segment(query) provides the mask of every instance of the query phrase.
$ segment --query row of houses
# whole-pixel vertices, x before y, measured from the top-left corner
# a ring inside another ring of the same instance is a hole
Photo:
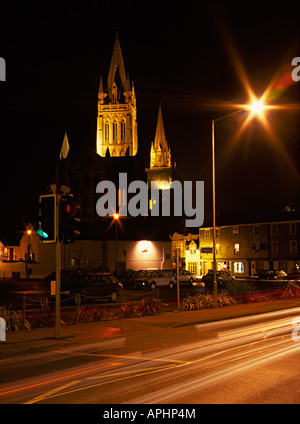
[[[283,270],[287,272],[300,263],[300,221],[294,212],[287,209],[271,221],[240,217],[234,221],[238,223],[220,225],[216,226],[216,258],[218,270],[227,270],[234,276],[252,276],[262,270]],[[173,261],[175,261],[175,250],[180,249],[181,266],[199,275],[203,275],[213,268],[213,227],[200,227],[198,234],[181,234],[175,233],[171,236],[173,255]],[[227,216],[227,222],[231,220]]]
[[[176,268],[177,252],[180,252],[180,268],[189,270],[199,276],[204,275],[213,267],[213,228],[209,226],[199,228],[195,234],[175,232],[169,236],[169,240],[151,239],[150,232],[147,239],[135,240],[122,239],[94,240],[77,240],[74,244],[62,245],[62,265],[63,269],[72,268],[87,268],[108,267],[111,271],[116,270],[120,272],[126,269],[145,269],[149,268],[164,269]],[[262,220],[256,220],[252,217],[235,216],[232,225],[228,216],[218,220],[216,230],[216,258],[218,270],[226,270],[236,276],[252,276],[259,271],[271,269],[289,271],[300,263],[300,218],[292,211],[286,211],[272,221]],[[21,276],[30,275],[37,277],[42,277],[55,270],[55,245],[41,243],[33,227],[29,225],[24,233],[18,246],[3,246],[0,241],[0,278],[18,272]]]

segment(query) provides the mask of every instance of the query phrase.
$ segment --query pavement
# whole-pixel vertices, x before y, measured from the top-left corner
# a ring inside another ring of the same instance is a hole
[[[266,313],[284,309],[295,308],[299,307],[299,317],[300,315],[300,299],[282,299],[258,303],[240,304],[230,306],[194,311],[179,312],[175,310],[162,312],[159,315],[133,318],[118,319],[61,326],[60,331],[60,338],[56,340],[54,328],[45,328],[19,331],[6,333],[6,341],[0,341],[0,360],[6,358],[41,351],[50,350],[59,346],[70,346],[127,336],[133,334],[166,330],[180,326],[193,325],[215,321]]]

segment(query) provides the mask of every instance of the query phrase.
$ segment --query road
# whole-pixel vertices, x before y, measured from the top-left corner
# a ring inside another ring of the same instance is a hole
[[[195,322],[188,325],[184,323],[143,333],[103,340],[88,344],[57,347],[50,351],[9,358],[0,360],[0,403],[51,404],[158,404],[255,403],[300,403],[300,370],[298,364],[300,352],[300,342],[298,338],[298,321],[300,327],[300,308],[293,308],[269,313],[202,324]]]

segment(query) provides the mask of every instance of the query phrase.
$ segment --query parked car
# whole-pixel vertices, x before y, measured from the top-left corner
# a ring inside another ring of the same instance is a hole
[[[143,280],[146,276],[147,275],[151,275],[149,274],[153,271],[147,270],[137,270],[139,271],[134,271],[131,278],[132,278],[132,288],[136,289],[137,288],[141,285],[140,282],[140,280]]]
[[[124,289],[129,288],[133,288],[133,281],[136,274],[136,271],[132,270],[125,270],[127,271],[123,271],[119,276],[118,279],[122,284]]]
[[[65,283],[69,281],[75,280],[80,276],[84,275],[88,275],[90,271],[85,269],[70,269],[68,270],[61,270],[61,283]],[[53,271],[53,272],[46,276],[45,279],[46,282],[49,286],[51,281],[55,281],[56,279],[56,271]]]
[[[274,279],[286,279],[287,273],[283,270],[276,270],[276,276],[275,274]]]
[[[153,290],[157,287],[164,286],[168,286],[169,288],[173,288],[175,284],[174,281],[173,275],[171,270],[154,270],[156,271],[151,271],[147,272],[143,277],[137,278],[134,282],[135,286],[141,288],[149,288]]]
[[[289,280],[300,280],[300,271],[299,266],[297,266],[291,270],[287,275],[286,278]]]
[[[197,276],[196,275],[196,274],[189,272],[191,271],[186,270],[182,270],[180,271],[179,272],[179,282],[182,283],[187,283],[191,284],[196,281]],[[173,274],[174,282],[177,283],[177,271],[173,271]]]
[[[231,282],[235,280],[235,277],[229,274],[228,272],[224,271],[217,271],[216,274],[216,279],[219,286],[226,282]],[[213,270],[209,270],[207,274],[204,277],[203,275],[202,282],[206,284],[205,285],[206,287],[211,286],[213,286],[214,273]]]
[[[276,275],[276,271],[274,270],[262,270],[253,276],[261,280],[269,280],[274,279]]]
[[[75,303],[77,301],[76,296],[77,294],[82,295],[81,302],[87,301],[89,299],[102,298],[112,302],[116,302],[118,298],[119,294],[123,287],[119,280],[114,275],[107,273],[97,273],[81,274],[79,273],[72,278],[66,279],[62,278],[61,285],[61,298],[64,299],[73,298]]]

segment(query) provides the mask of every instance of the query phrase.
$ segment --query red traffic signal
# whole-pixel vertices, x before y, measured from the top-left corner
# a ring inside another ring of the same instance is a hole
[[[60,201],[60,214],[59,235],[59,239],[66,244],[70,243],[74,243],[75,237],[80,235],[80,231],[79,231],[78,227],[81,221],[79,215],[80,209],[72,197],[62,197]]]

